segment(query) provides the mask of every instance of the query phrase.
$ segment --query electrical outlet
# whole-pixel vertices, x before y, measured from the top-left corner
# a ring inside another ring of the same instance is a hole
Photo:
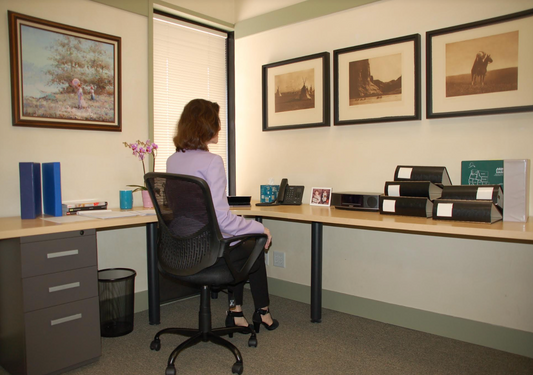
[[[277,267],[285,268],[285,253],[281,252],[274,251],[273,254],[273,264],[276,268]]]

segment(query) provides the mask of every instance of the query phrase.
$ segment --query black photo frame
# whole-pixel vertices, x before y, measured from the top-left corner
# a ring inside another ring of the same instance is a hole
[[[340,125],[374,123],[383,122],[421,120],[420,89],[420,47],[421,39],[418,33],[397,38],[356,46],[340,49],[334,51],[334,125]]]
[[[262,70],[262,77],[263,131],[281,130],[292,129],[330,126],[330,97],[329,60],[331,55],[327,52],[311,55],[263,65]]]
[[[533,9],[517,13],[432,31],[426,32],[426,72],[427,118],[438,118],[498,114],[533,111],[533,53]]]

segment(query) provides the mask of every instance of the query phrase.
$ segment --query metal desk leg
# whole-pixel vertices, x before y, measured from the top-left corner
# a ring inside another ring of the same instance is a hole
[[[158,264],[156,247],[157,227],[157,223],[146,223],[147,249],[147,267],[148,289],[149,324],[154,325],[160,324],[160,305],[159,282]]]
[[[312,222],[311,227],[312,231],[311,248],[311,322],[317,323],[321,322],[322,292],[322,244],[323,224],[319,222]]]

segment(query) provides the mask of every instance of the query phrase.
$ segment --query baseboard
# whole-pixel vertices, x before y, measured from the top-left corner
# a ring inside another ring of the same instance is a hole
[[[382,322],[458,340],[524,356],[533,358],[533,333],[445,315],[353,296],[326,290],[322,291],[322,306],[329,309]],[[269,290],[270,294],[310,304],[310,287],[303,285],[277,279],[269,278]]]

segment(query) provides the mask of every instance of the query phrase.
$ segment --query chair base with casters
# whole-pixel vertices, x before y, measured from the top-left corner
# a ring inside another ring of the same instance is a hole
[[[210,290],[209,286],[203,286],[201,292],[200,298],[199,325],[199,329],[183,328],[167,328],[160,331],[156,334],[150,345],[151,350],[159,351],[161,348],[160,336],[166,334],[182,335],[190,338],[177,346],[169,357],[165,375],[176,375],[175,361],[180,352],[195,345],[201,341],[205,342],[209,341],[227,348],[234,354],[236,361],[233,365],[232,372],[238,374],[242,374],[243,370],[243,362],[241,354],[235,345],[220,337],[226,335],[233,336],[233,333],[250,333],[251,335],[248,341],[248,347],[257,347],[257,340],[255,331],[249,327],[235,327],[211,328]]]

